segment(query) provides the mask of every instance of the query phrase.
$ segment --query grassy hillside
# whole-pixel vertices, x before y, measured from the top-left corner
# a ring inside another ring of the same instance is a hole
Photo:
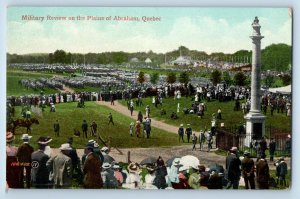
[[[81,125],[84,119],[88,122],[89,126],[94,120],[98,126],[98,132],[106,141],[110,135],[112,138],[112,146],[133,148],[136,147],[166,147],[178,145],[178,138],[176,134],[169,133],[152,127],[151,139],[132,137],[130,137],[129,130],[129,125],[133,120],[118,113],[104,106],[100,106],[94,102],[86,102],[86,108],[76,108],[77,103],[65,103],[56,105],[56,112],[50,112],[48,107],[45,111],[42,116],[32,115],[39,118],[40,124],[32,126],[32,135],[33,137],[31,142],[34,146],[38,146],[35,143],[39,136],[50,136],[54,139],[51,144],[52,147],[58,147],[67,141],[67,138],[73,135],[73,129],[75,128],[81,131]],[[95,139],[92,137],[88,137],[88,139],[82,137],[78,138],[74,138],[74,146],[78,148],[83,148],[89,139]],[[54,137],[53,125],[57,118],[61,127],[60,137]],[[17,129],[17,138],[14,142],[18,145],[22,142],[20,139],[21,134],[26,132],[25,128],[22,127]],[[114,119],[115,125],[108,125],[108,115],[111,111]],[[20,116],[21,108],[17,106],[16,116]]]

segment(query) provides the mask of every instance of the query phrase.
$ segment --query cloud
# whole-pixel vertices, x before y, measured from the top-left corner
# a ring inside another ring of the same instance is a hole
[[[28,21],[30,22],[20,22],[10,21],[8,24],[8,52],[21,54],[37,52],[41,52],[46,53],[53,52],[57,49],[63,49],[67,51],[83,53],[92,52],[119,51],[133,52],[153,50],[155,52],[164,52],[177,49],[181,44],[189,48],[208,52],[206,53],[219,52],[232,53],[238,50],[243,49],[250,50],[252,47],[250,36],[252,32],[251,24],[253,20],[246,20],[233,24],[223,18],[216,19],[207,16],[205,17],[180,17],[173,21],[168,19],[161,22],[152,23],[136,22],[113,22],[86,21],[76,22],[68,21],[46,22]],[[260,22],[262,26],[261,32],[265,37],[262,41],[262,48],[272,43],[284,43],[291,44],[291,20],[289,19],[282,24],[276,29],[272,29],[273,22],[261,17]]]

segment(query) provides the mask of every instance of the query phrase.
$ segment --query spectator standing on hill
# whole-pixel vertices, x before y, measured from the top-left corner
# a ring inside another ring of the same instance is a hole
[[[111,123],[114,125],[113,117],[111,113],[110,112],[108,118],[109,120],[108,125]]]
[[[96,136],[97,134],[97,125],[95,121],[93,121],[90,127],[91,127],[91,136]]]
[[[132,116],[134,108],[134,103],[132,99],[130,102],[130,104],[129,108],[131,115]]]
[[[275,152],[276,148],[276,141],[275,143],[274,138],[271,138],[269,145],[269,151],[270,157],[270,161],[273,162]]]
[[[86,121],[87,120],[83,120],[82,126],[80,127],[82,127],[83,135],[83,137],[84,135],[86,139],[87,137],[88,125]]]
[[[206,140],[205,135],[203,131],[200,131],[199,137],[200,151],[203,150],[203,146],[205,142],[205,138]]]
[[[195,133],[193,133],[192,138],[193,147],[192,150],[196,150],[197,139],[197,135],[196,137]]]
[[[178,130],[179,139],[179,143],[181,139],[183,143],[184,142],[183,135],[184,135],[184,131],[183,124],[180,124],[180,126]]]
[[[192,127],[191,129],[190,124],[187,124],[187,127],[185,132],[187,136],[188,144],[190,140],[190,136],[192,135]]]
[[[150,108],[148,104],[145,109],[147,119],[148,118],[150,117]]]
[[[57,119],[53,126],[54,130],[55,136],[59,137],[60,129],[60,125]]]

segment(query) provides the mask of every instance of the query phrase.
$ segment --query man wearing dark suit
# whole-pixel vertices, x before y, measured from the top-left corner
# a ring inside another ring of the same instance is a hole
[[[20,167],[22,174],[25,168],[26,187],[26,188],[30,188],[31,172],[31,156],[34,151],[33,147],[29,144],[29,139],[33,136],[29,136],[28,134],[23,134],[21,139],[22,139],[24,143],[18,148],[17,155],[16,155],[20,164]],[[24,188],[24,184],[23,181],[24,175],[22,175],[21,174],[20,182],[22,188]]]
[[[31,174],[31,178],[32,186],[36,188],[48,188],[49,186],[49,172],[47,167],[46,164],[49,159],[49,156],[44,153],[46,147],[48,143],[52,141],[52,139],[49,139],[45,137],[40,137],[38,141],[39,147],[39,149],[33,153],[32,152],[31,159],[31,167],[32,165]]]
[[[232,185],[233,189],[238,189],[241,172],[240,168],[241,162],[239,158],[238,158],[236,154],[237,152],[237,147],[233,147],[230,149],[230,153],[226,158],[226,165],[227,177],[228,183],[226,189],[230,189]]]
[[[260,155],[264,155],[265,157],[265,152],[267,148],[267,143],[264,137],[262,137],[261,141],[259,143]]]
[[[102,162],[101,162],[99,157],[94,153],[93,152],[93,148],[94,148],[93,144],[90,144],[90,143],[86,145],[84,152],[86,156],[86,159],[84,163],[83,170],[84,179],[83,182],[83,187],[89,189],[99,189],[103,187],[103,183],[101,175]]]
[[[255,184],[254,177],[255,179],[254,170],[254,162],[250,157],[250,153],[247,151],[245,151],[244,154],[244,158],[241,163],[242,174],[245,182],[245,189],[249,189],[249,183],[251,189],[255,189]]]
[[[82,126],[83,136],[85,136],[86,139],[87,137],[88,125],[86,121],[87,120],[83,120]]]
[[[60,123],[59,125],[58,121],[57,119],[53,126],[54,130],[55,136],[59,136],[60,128]]]
[[[273,162],[274,160],[274,155],[276,148],[276,141],[275,143],[274,138],[271,138],[269,145],[269,147],[270,161]]]

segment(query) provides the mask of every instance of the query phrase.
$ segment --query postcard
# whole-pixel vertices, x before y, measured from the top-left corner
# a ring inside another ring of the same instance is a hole
[[[7,7],[7,36],[6,151],[6,183],[9,188],[26,189],[238,189],[254,189],[287,190],[291,185],[292,140],[293,136],[291,124],[292,112],[292,12],[291,8],[207,7]]]

